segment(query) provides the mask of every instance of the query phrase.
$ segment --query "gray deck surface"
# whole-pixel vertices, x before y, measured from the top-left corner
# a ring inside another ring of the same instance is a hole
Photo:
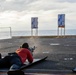
[[[72,73],[71,68],[72,70],[75,66],[76,68],[76,37],[58,38],[35,38],[31,37],[33,38],[15,38],[4,40],[0,40],[0,52],[1,52],[3,56],[7,55],[8,52],[14,52],[18,47],[19,49],[19,46],[25,42],[28,42],[31,47],[33,47],[35,45],[37,47],[33,54],[34,58],[41,58],[45,56],[49,56],[48,57],[45,61],[31,67],[25,70],[23,70],[27,73],[41,73],[41,74],[43,73],[48,75],[48,74],[52,75],[50,74],[62,74],[66,75],[67,74],[71,74],[71,75],[75,73]]]

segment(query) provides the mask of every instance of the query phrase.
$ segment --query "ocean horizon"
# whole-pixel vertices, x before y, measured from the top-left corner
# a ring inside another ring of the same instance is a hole
[[[54,36],[58,35],[58,30],[38,30],[38,36]],[[12,36],[31,36],[31,31],[13,31],[12,34]],[[76,29],[71,30],[73,29],[71,29],[67,29],[69,30],[65,30],[65,35],[76,35]],[[62,35],[60,34],[64,35],[64,31],[63,29],[61,34],[61,31],[59,31],[59,35]],[[34,36],[36,33],[36,31],[33,31]]]
[[[4,39],[13,37],[14,36],[31,36],[31,31],[25,31],[27,30],[23,31],[12,31],[11,33],[8,31],[0,32],[0,39]],[[38,36],[57,36],[58,34],[58,30],[38,30]],[[76,35],[76,29],[67,29],[69,30],[65,30],[65,35]],[[59,30],[59,35],[62,35],[60,34],[64,35],[64,31],[63,29],[61,33],[61,30]],[[33,33],[34,37],[36,35],[36,31],[34,29]]]

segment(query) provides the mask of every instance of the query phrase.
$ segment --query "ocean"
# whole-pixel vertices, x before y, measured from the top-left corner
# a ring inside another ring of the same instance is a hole
[[[54,36],[58,35],[58,31],[56,30],[38,30],[38,36]],[[13,31],[12,34],[12,36],[31,36],[31,31]],[[65,35],[76,35],[76,30],[74,29],[72,30],[65,30]],[[36,32],[36,31],[34,31],[33,33],[35,36]],[[64,35],[64,31],[62,31],[62,35]],[[61,31],[59,31],[60,36],[61,35]]]
[[[0,39],[4,39],[11,38],[11,36],[31,36],[31,31],[12,31],[11,33],[8,31],[6,31],[2,32],[4,31],[0,32]],[[38,36],[57,36],[58,35],[58,31],[56,30],[38,30]],[[76,35],[76,29],[67,29],[69,30],[65,30],[65,35]],[[64,31],[63,29],[61,33],[61,30],[59,30],[59,35],[62,35],[60,34],[64,35]],[[34,29],[33,33],[34,37],[36,35],[36,31]]]

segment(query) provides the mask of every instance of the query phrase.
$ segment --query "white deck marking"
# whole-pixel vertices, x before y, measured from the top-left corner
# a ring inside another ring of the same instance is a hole
[[[58,43],[50,43],[50,45],[61,45]]]
[[[71,60],[72,62],[73,58],[72,57],[70,58],[64,58],[65,62],[67,60]]]
[[[45,53],[50,53],[48,51],[46,52],[42,52]]]

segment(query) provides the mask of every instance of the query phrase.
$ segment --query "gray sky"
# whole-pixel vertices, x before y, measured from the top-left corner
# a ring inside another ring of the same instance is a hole
[[[76,0],[0,0],[0,27],[12,27],[12,30],[30,30],[31,28],[31,17],[38,17],[38,21],[39,23],[38,25],[39,29],[44,30],[58,29],[57,28],[58,24],[57,23],[58,18],[58,14],[65,14],[65,25],[66,29],[75,29],[76,27]]]

